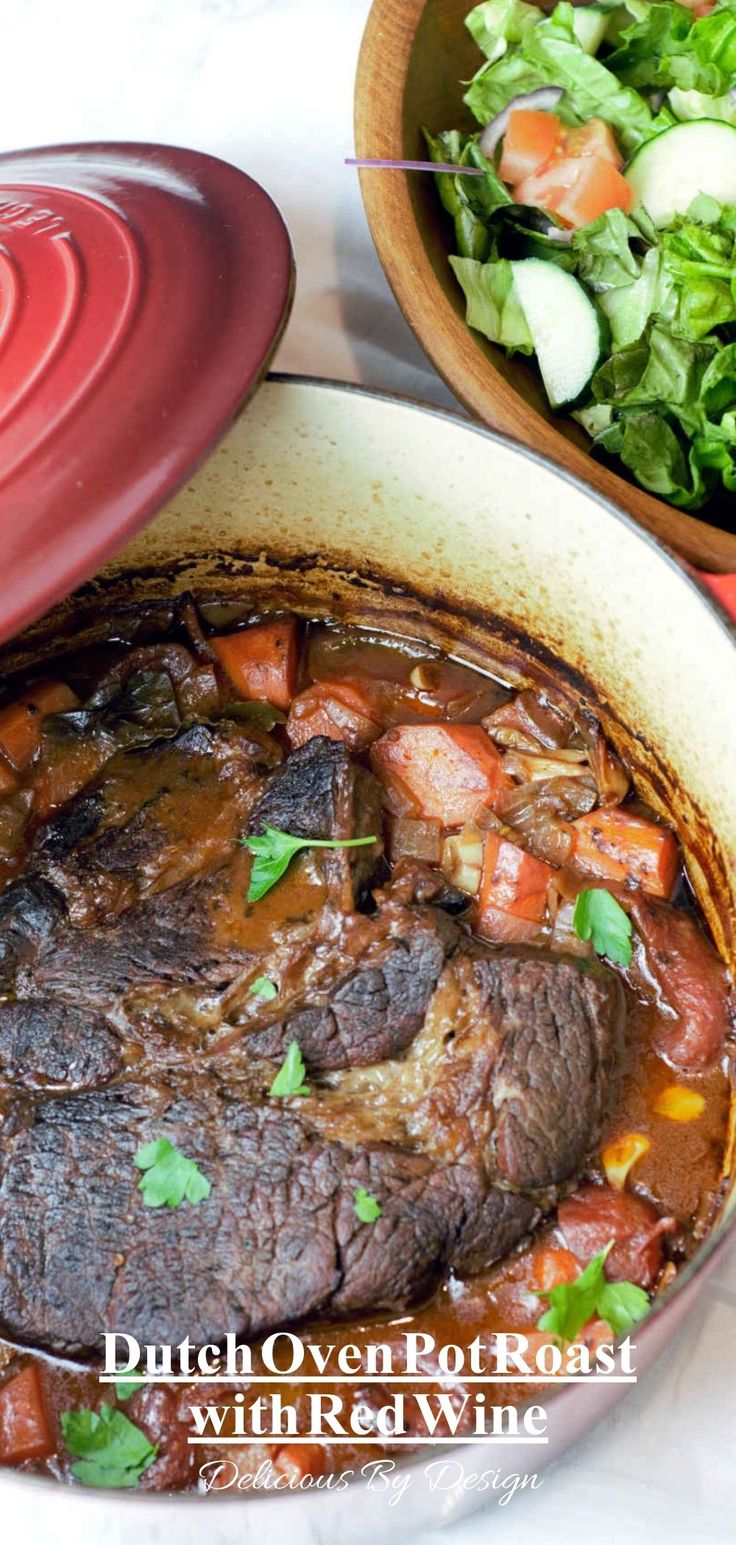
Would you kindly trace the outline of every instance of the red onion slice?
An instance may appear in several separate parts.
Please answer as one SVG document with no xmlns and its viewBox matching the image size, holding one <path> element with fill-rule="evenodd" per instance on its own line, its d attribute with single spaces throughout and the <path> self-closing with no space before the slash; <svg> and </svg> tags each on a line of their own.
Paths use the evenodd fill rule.
<svg viewBox="0 0 736 1545">
<path fill-rule="evenodd" d="M 499 141 L 506 131 L 510 114 L 515 109 L 548 111 L 557 106 L 563 94 L 563 88 L 549 86 L 538 88 L 531 92 L 514 97 L 506 106 L 486 127 L 480 136 L 479 149 L 489 158 L 493 156 Z"/>
<path fill-rule="evenodd" d="M 459 175 L 478 176 L 485 176 L 484 171 L 480 168 L 444 163 L 407 160 L 374 159 L 366 158 L 345 158 L 345 165 L 365 169 L 382 169 L 441 173 L 445 172 Z"/>
</svg>

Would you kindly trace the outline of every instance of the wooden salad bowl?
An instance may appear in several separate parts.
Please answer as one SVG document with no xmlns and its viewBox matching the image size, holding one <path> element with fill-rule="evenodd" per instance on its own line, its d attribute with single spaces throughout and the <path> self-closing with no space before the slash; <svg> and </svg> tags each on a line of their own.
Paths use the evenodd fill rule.
<svg viewBox="0 0 736 1545">
<path fill-rule="evenodd" d="M 574 420 L 552 412 L 534 364 L 519 356 L 512 358 L 466 326 L 464 298 L 449 266 L 448 255 L 454 250 L 451 224 L 441 205 L 431 175 L 370 168 L 360 173 L 366 213 L 378 254 L 403 314 L 444 381 L 474 417 L 541 453 L 613 502 L 690 562 L 714 573 L 736 572 L 736 541 L 734 500 L 725 495 L 709 507 L 713 523 L 679 511 L 590 456 L 588 438 Z M 462 103 L 462 82 L 471 79 L 482 59 L 463 23 L 473 0 L 374 0 L 362 44 L 356 81 L 355 126 L 357 156 L 363 158 L 428 159 L 421 127 L 435 132 L 453 127 L 478 127 Z"/>
</svg>

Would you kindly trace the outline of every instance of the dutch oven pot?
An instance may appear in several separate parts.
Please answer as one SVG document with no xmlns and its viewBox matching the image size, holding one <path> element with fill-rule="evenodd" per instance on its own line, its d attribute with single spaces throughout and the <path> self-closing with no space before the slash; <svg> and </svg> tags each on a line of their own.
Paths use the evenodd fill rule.
<svg viewBox="0 0 736 1545">
<path fill-rule="evenodd" d="M 584 692 L 596 703 L 607 733 L 635 769 L 641 793 L 657 808 L 674 812 L 693 881 L 721 952 L 733 968 L 736 879 L 736 715 L 736 638 L 723 612 L 684 569 L 626 516 L 533 454 L 455 418 L 404 402 L 327 384 L 271 378 L 189 486 L 92 581 L 2 651 L 0 668 L 9 669 L 85 634 L 96 608 L 186 589 L 250 597 L 257 608 L 288 607 L 312 616 L 329 615 L 428 640 L 480 666 L 491 663 L 514 680 L 542 681 L 556 658 L 571 693 Z M 484 1503 L 477 1491 L 432 1494 L 423 1479 L 424 1458 L 413 1456 L 414 1486 L 402 1507 L 387 1509 L 385 1495 L 359 1482 L 342 1491 L 255 1498 L 231 1492 L 203 1497 L 88 1493 L 10 1471 L 0 1474 L 0 1504 L 22 1538 L 44 1537 L 50 1527 L 57 1545 L 102 1538 L 110 1545 L 136 1536 L 150 1542 L 207 1538 L 217 1545 L 260 1539 L 361 1541 L 447 1522 Z M 551 1436 L 548 1449 L 445 1448 L 472 1470 L 502 1464 L 507 1470 L 537 1470 L 607 1414 L 626 1387 L 599 1383 L 565 1387 L 548 1400 Z M 726 1218 L 636 1334 L 640 1375 L 673 1336 L 728 1241 Z"/>
</svg>

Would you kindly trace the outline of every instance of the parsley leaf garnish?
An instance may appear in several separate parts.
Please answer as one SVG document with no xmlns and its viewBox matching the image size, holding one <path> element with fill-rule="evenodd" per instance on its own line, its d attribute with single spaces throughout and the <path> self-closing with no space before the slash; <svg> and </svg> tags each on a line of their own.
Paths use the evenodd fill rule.
<svg viewBox="0 0 736 1545">
<path fill-rule="evenodd" d="M 538 1296 L 548 1301 L 550 1306 L 538 1321 L 538 1329 L 549 1332 L 566 1342 L 573 1342 L 584 1325 L 595 1316 L 605 1321 L 616 1336 L 625 1334 L 648 1310 L 649 1300 L 645 1290 L 629 1282 L 608 1282 L 605 1276 L 605 1261 L 613 1245 L 611 1240 L 604 1250 L 592 1258 L 578 1278 L 571 1283 L 564 1283 Z"/>
<path fill-rule="evenodd" d="M 146 1382 L 144 1377 L 134 1376 L 134 1371 L 130 1374 L 126 1374 L 125 1379 L 116 1380 L 114 1386 L 116 1397 L 119 1402 L 125 1402 L 135 1394 Z"/>
<path fill-rule="evenodd" d="M 377 837 L 370 836 L 341 840 L 332 840 L 300 837 L 266 826 L 263 834 L 250 836 L 242 839 L 242 844 L 250 851 L 254 860 L 251 871 L 247 895 L 248 902 L 255 902 L 261 899 L 284 874 L 295 854 L 302 849 L 311 848 L 335 849 L 356 847 L 376 843 Z"/>
<path fill-rule="evenodd" d="M 265 976 L 259 976 L 250 985 L 248 989 L 249 993 L 266 1001 L 270 1001 L 274 999 L 278 996 L 278 988 L 276 984 Z"/>
<path fill-rule="evenodd" d="M 61 1424 L 66 1446 L 78 1460 L 71 1468 L 74 1475 L 87 1486 L 108 1488 L 128 1488 L 136 1486 L 141 1476 L 157 1457 L 157 1447 L 152 1445 L 147 1437 L 124 1413 L 105 1403 L 98 1412 L 88 1409 L 60 1413 Z"/>
<path fill-rule="evenodd" d="M 274 1079 L 269 1091 L 271 1097 L 286 1097 L 296 1095 L 307 1095 L 311 1092 L 305 1082 L 306 1070 L 298 1042 L 293 1040 L 288 1047 L 285 1059 Z"/>
<path fill-rule="evenodd" d="M 368 1224 L 377 1221 L 383 1211 L 377 1200 L 362 1187 L 358 1187 L 354 1192 L 354 1208 L 356 1215 L 361 1223 Z"/>
<path fill-rule="evenodd" d="M 175 1209 L 185 1198 L 194 1205 L 209 1197 L 211 1184 L 200 1171 L 195 1163 L 180 1153 L 168 1139 L 164 1138 L 142 1145 L 135 1156 L 135 1165 L 144 1172 L 137 1189 L 142 1193 L 144 1205 L 153 1208 L 164 1206 Z"/>
<path fill-rule="evenodd" d="M 632 926 L 629 917 L 612 894 L 604 888 L 594 888 L 580 891 L 576 900 L 573 917 L 573 925 L 578 937 L 587 942 L 592 939 L 594 949 L 598 955 L 606 956 L 609 960 L 627 967 L 631 964 L 632 952 Z"/>
</svg>

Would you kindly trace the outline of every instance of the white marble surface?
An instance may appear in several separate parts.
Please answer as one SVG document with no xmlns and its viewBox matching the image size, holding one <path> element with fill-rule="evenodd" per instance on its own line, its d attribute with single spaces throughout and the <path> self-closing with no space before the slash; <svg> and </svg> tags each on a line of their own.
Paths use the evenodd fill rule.
<svg viewBox="0 0 736 1545">
<path fill-rule="evenodd" d="M 294 314 L 277 362 L 281 369 L 357 381 L 445 404 L 452 401 L 420 352 L 393 303 L 371 246 L 354 174 L 342 165 L 352 148 L 351 111 L 354 67 L 369 0 L 106 0 L 6 0 L 2 8 L 3 78 L 0 96 L 0 135 L 4 149 L 79 139 L 128 138 L 168 141 L 206 149 L 247 169 L 268 187 L 288 218 L 300 275 Z M 477 1545 L 491 1537 L 501 1545 L 620 1545 L 729 1545 L 736 1534 L 736 1468 L 734 1457 L 736 1362 L 736 1258 L 734 1254 L 706 1289 L 701 1305 L 657 1369 L 581 1447 L 548 1473 L 541 1490 L 424 1541 Z M 31 1545 L 21 1517 L 3 1509 L 3 1537 L 15 1545 Z M 410 1517 L 405 1511 L 399 1528 L 410 1538 Z M 89 1545 L 80 1516 L 79 1545 Z M 323 1545 L 334 1545 L 325 1519 Z M 209 1531 L 203 1514 L 201 1540 Z"/>
</svg>

